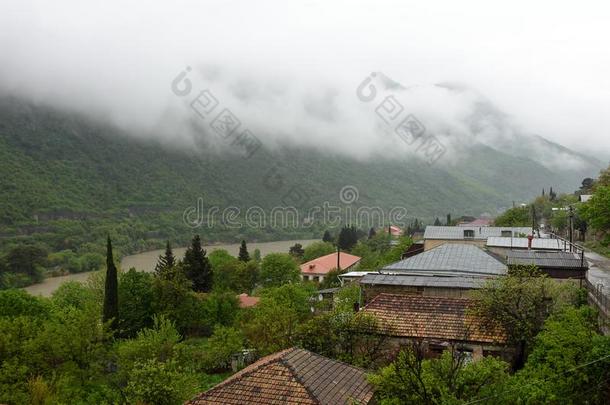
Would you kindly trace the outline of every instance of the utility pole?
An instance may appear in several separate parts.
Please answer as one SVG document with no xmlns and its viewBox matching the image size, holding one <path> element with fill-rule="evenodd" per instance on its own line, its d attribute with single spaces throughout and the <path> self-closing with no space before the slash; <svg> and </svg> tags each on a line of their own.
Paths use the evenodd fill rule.
<svg viewBox="0 0 610 405">
<path fill-rule="evenodd" d="M 570 253 L 572 250 L 572 243 L 574 243 L 574 208 L 570 204 L 568 217 L 570 221 L 569 226 L 570 227 L 568 231 L 570 232 Z"/>
</svg>

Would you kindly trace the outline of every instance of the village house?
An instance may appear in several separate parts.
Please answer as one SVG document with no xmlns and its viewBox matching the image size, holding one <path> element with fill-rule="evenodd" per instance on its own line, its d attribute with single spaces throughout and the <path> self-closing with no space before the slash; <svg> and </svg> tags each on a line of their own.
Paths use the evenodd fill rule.
<svg viewBox="0 0 610 405">
<path fill-rule="evenodd" d="M 518 237 L 514 238 L 508 237 L 489 237 L 486 242 L 486 246 L 489 251 L 504 257 L 512 250 L 521 250 L 521 251 L 530 249 L 542 251 L 561 251 L 566 249 L 566 245 L 563 240 L 559 239 L 545 238 L 532 238 L 531 241 L 526 237 Z"/>
<path fill-rule="evenodd" d="M 430 296 L 436 296 L 460 298 L 467 298 L 471 296 L 473 291 L 482 288 L 485 282 L 486 278 L 480 277 L 456 276 L 424 276 L 404 274 L 394 274 L 370 273 L 362 278 L 359 282 L 361 287 L 363 303 L 370 302 L 373 298 L 382 293 Z"/>
<path fill-rule="evenodd" d="M 473 299 L 414 295 L 402 295 L 382 293 L 373 298 L 363 309 L 362 313 L 373 315 L 377 320 L 376 332 L 389 337 L 389 346 L 395 348 L 414 342 L 421 342 L 424 346 L 425 357 L 437 357 L 445 350 L 452 347 L 469 355 L 475 360 L 488 355 L 494 355 L 509 360 L 513 351 L 506 346 L 507 338 L 505 331 L 498 327 L 491 328 L 485 324 L 483 320 L 471 314 L 470 309 L 475 303 Z"/>
<path fill-rule="evenodd" d="M 484 247 L 489 237 L 525 237 L 533 233 L 532 227 L 502 227 L 480 226 L 427 226 L 424 233 L 424 250 L 426 251 L 443 244 L 454 243 L 466 243 Z"/>
<path fill-rule="evenodd" d="M 364 302 L 368 302 L 381 293 L 452 297 L 457 298 L 470 296 L 472 290 L 481 288 L 487 278 L 504 275 L 509 270 L 499 257 L 492 255 L 476 245 L 452 243 L 441 245 L 432 249 L 386 266 L 377 273 L 371 273 L 367 274 L 359 280 L 362 290 Z"/>
<path fill-rule="evenodd" d="M 304 405 L 373 404 L 374 387 L 367 380 L 366 371 L 341 362 L 330 359 L 302 349 L 291 348 L 262 358 L 233 375 L 209 390 L 198 395 L 186 404 L 191 405 L 224 404 L 230 405 L 253 404 L 300 404 Z"/>
<path fill-rule="evenodd" d="M 381 273 L 400 273 L 413 275 L 434 276 L 479 276 L 483 277 L 503 275 L 507 273 L 507 267 L 500 258 L 489 253 L 477 246 L 465 243 L 453 243 L 449 244 L 443 244 L 406 259 L 390 264 L 382 268 Z"/>
<path fill-rule="evenodd" d="M 572 279 L 573 280 L 585 280 L 588 268 L 588 263 L 584 256 L 584 253 L 557 251 L 514 250 L 513 250 L 507 253 L 507 263 L 509 267 L 535 265 L 541 272 L 546 274 L 553 279 L 562 280 Z"/>
<path fill-rule="evenodd" d="M 355 268 L 361 259 L 359 256 L 352 255 L 348 253 L 340 252 L 335 252 L 330 254 L 314 259 L 300 265 L 301 275 L 302 280 L 307 281 L 322 282 L 329 272 L 338 268 L 342 271 L 350 270 Z"/>
</svg>

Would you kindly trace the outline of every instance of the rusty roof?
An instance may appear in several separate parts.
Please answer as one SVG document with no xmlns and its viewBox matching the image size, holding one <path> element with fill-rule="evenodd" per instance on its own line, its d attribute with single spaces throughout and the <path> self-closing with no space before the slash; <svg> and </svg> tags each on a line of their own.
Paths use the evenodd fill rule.
<svg viewBox="0 0 610 405">
<path fill-rule="evenodd" d="M 376 317 L 379 323 L 378 327 L 380 332 L 391 336 L 411 338 L 422 338 L 439 340 L 503 344 L 506 343 L 506 333 L 499 328 L 487 329 L 482 319 L 468 313 L 468 309 L 476 302 L 472 299 L 431 296 L 404 295 L 381 293 L 374 298 L 364 307 L 363 311 Z"/>
<path fill-rule="evenodd" d="M 200 394 L 186 404 L 188 405 L 219 404 L 323 404 L 368 404 L 374 395 L 373 387 L 368 383 L 365 371 L 347 364 L 321 356 L 303 349 L 292 348 L 265 357 L 250 365 L 204 393 Z"/>
</svg>

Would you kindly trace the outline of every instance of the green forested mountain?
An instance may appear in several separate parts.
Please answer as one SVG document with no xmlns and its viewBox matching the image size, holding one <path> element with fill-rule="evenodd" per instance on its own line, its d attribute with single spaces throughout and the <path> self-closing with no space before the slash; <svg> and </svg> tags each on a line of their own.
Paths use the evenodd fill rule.
<svg viewBox="0 0 610 405">
<path fill-rule="evenodd" d="M 353 206 L 405 207 L 411 216 L 427 220 L 450 213 L 455 215 L 493 213 L 517 200 L 528 200 L 550 186 L 559 191 L 573 191 L 584 176 L 597 173 L 598 167 L 587 169 L 583 172 L 553 171 L 530 159 L 507 154 L 484 145 L 471 145 L 468 157 L 448 166 L 441 164 L 429 165 L 419 160 L 387 161 L 381 157 L 368 161 L 359 161 L 344 157 L 321 153 L 319 149 L 301 150 L 286 148 L 272 152 L 262 149 L 249 159 L 231 153 L 220 155 L 205 151 L 170 149 L 157 142 L 128 135 L 113 127 L 85 117 L 4 97 L 0 102 L 0 235 L 3 248 L 16 242 L 29 240 L 43 242 L 52 251 L 70 249 L 78 252 L 99 251 L 106 234 L 113 234 L 119 253 L 159 246 L 167 237 L 178 243 L 184 243 L 195 231 L 183 223 L 182 215 L 186 207 L 195 206 L 199 197 L 205 206 L 246 208 L 255 205 L 267 210 L 279 205 L 294 205 L 303 211 L 327 201 L 338 204 L 339 191 L 346 185 L 358 187 L 359 197 Z M 325 226 L 319 224 L 306 229 L 277 229 L 229 228 L 219 225 L 197 229 L 204 241 L 232 241 L 320 235 Z"/>
</svg>

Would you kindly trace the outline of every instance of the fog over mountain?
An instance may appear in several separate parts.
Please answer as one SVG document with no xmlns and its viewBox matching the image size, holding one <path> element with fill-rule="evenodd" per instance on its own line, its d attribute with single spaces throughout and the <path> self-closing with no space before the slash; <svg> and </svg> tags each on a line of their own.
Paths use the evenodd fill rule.
<svg viewBox="0 0 610 405">
<path fill-rule="evenodd" d="M 286 145 L 314 147 L 360 159 L 383 157 L 394 159 L 412 155 L 415 149 L 386 128 L 374 109 L 389 94 L 445 145 L 446 153 L 438 163 L 449 165 L 467 157 L 469 148 L 478 142 L 500 150 L 537 159 L 548 168 L 582 169 L 591 163 L 590 159 L 549 144 L 546 140 L 604 158 L 610 155 L 609 118 L 605 111 L 610 101 L 608 71 L 610 60 L 606 44 L 608 11 L 518 2 L 504 8 L 480 2 L 458 4 L 393 2 L 349 3 L 307 2 L 296 6 L 273 0 L 255 4 L 243 1 L 174 2 L 165 5 L 110 1 L 94 5 L 62 0 L 63 6 L 34 1 L 7 1 L 0 6 L 0 47 L 4 59 L 0 67 L 0 91 L 32 101 L 81 112 L 114 122 L 136 136 L 160 136 L 169 145 L 189 148 L 202 143 L 220 151 L 225 147 L 188 105 L 200 90 L 209 89 L 223 108 L 227 108 L 269 148 Z M 373 72 L 379 72 L 373 83 L 381 91 L 375 101 L 367 104 L 356 96 L 357 87 Z M 188 97 L 175 96 L 170 83 L 188 66 L 193 89 Z M 350 6 L 349 16 L 341 11 Z"/>
</svg>

